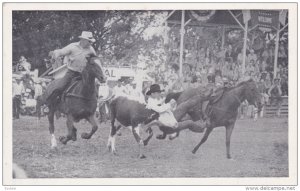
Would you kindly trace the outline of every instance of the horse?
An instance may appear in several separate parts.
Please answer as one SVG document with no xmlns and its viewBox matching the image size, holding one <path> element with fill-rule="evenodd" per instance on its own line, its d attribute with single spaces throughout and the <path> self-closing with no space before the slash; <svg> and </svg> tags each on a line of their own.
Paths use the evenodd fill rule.
<svg viewBox="0 0 300 191">
<path fill-rule="evenodd" d="M 92 57 L 88 59 L 87 65 L 82 72 L 82 79 L 78 79 L 72 82 L 70 86 L 64 92 L 62 96 L 58 98 L 54 101 L 47 103 L 49 109 L 48 116 L 49 125 L 49 129 L 51 136 L 51 148 L 55 148 L 57 146 L 56 139 L 54 133 L 54 115 L 56 111 L 58 111 L 65 114 L 67 119 L 66 122 L 68 131 L 68 135 L 59 137 L 60 142 L 65 145 L 70 140 L 77 141 L 77 130 L 74 125 L 74 122 L 78 122 L 82 119 L 86 119 L 92 126 L 92 130 L 88 133 L 82 133 L 80 138 L 86 139 L 90 139 L 95 132 L 96 132 L 98 128 L 94 115 L 97 105 L 97 93 L 95 83 L 95 79 L 97 79 L 101 82 L 105 82 L 106 78 L 101 65 L 99 57 Z M 48 89 L 55 87 L 55 83 L 59 83 L 59 79 L 51 82 L 47 88 Z"/>
<path fill-rule="evenodd" d="M 222 92 L 221 96 L 217 96 L 218 98 L 214 100 L 210 100 L 210 103 L 208 107 L 206 107 L 205 111 L 210 119 L 211 123 L 205 128 L 205 132 L 200 142 L 196 145 L 192 151 L 193 154 L 195 154 L 199 148 L 208 138 L 208 137 L 214 128 L 217 127 L 225 126 L 226 130 L 226 155 L 228 159 L 231 159 L 230 148 L 230 142 L 232 133 L 237 119 L 238 113 L 238 109 L 242 102 L 247 100 L 249 104 L 258 107 L 258 111 L 262 110 L 261 109 L 261 95 L 259 92 L 255 82 L 251 79 L 250 80 L 242 82 L 235 86 L 227 89 Z M 181 92 L 177 99 L 179 103 L 190 99 L 194 96 L 201 91 L 195 89 L 191 91 L 191 89 L 188 89 L 182 92 Z M 200 104 L 193 109 L 188 112 L 188 113 L 193 120 L 197 120 L 201 118 L 202 108 L 202 104 Z M 168 132 L 164 132 L 164 128 L 160 129 L 166 134 Z"/>
</svg>

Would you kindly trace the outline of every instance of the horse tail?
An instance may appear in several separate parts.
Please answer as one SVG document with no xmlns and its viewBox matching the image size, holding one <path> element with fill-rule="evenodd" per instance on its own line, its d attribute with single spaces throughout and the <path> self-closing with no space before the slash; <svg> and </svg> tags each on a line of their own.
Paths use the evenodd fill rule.
<svg viewBox="0 0 300 191">
<path fill-rule="evenodd" d="M 177 101 L 182 92 L 179 92 L 175 93 L 170 93 L 166 96 L 165 103 L 167 103 L 171 101 L 173 98 L 176 102 Z"/>
</svg>

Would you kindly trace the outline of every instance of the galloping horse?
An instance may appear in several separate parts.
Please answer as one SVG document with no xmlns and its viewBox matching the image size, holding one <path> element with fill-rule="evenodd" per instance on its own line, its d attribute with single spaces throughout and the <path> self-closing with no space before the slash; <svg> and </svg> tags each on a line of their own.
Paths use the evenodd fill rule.
<svg viewBox="0 0 300 191">
<path fill-rule="evenodd" d="M 247 100 L 249 104 L 256 106 L 260 111 L 261 107 L 261 96 L 255 83 L 251 78 L 250 80 L 240 83 L 236 86 L 225 90 L 221 97 L 215 100 L 212 100 L 210 106 L 207 107 L 206 112 L 209 117 L 211 122 L 209 126 L 207 126 L 204 135 L 201 140 L 191 152 L 195 154 L 199 148 L 207 139 L 209 135 L 215 127 L 225 126 L 226 130 L 226 150 L 227 158 L 229 159 L 231 158 L 230 151 L 230 142 L 231 136 L 237 117 L 238 113 L 238 109 L 240 105 L 243 101 Z M 172 96 L 177 98 L 177 102 L 181 103 L 186 101 L 198 95 L 200 91 L 195 89 L 192 91 L 188 89 L 178 95 Z M 200 120 L 202 113 L 202 105 L 200 104 L 188 112 L 191 118 L 195 121 Z M 199 132 L 197 129 L 189 128 L 190 130 L 195 132 Z M 164 132 L 163 128 L 160 129 L 165 133 L 169 134 L 171 132 Z"/>
<path fill-rule="evenodd" d="M 88 61 L 87 65 L 82 72 L 82 79 L 72 82 L 71 84 L 63 94 L 62 98 L 57 99 L 54 103 L 48 103 L 49 110 L 48 117 L 49 125 L 49 129 L 51 136 L 51 148 L 57 147 L 56 139 L 54 133 L 54 112 L 59 111 L 66 114 L 67 120 L 67 124 L 68 132 L 67 136 L 61 136 L 59 139 L 61 143 L 66 144 L 70 140 L 76 141 L 77 137 L 77 131 L 74 126 L 74 122 L 78 122 L 82 119 L 86 119 L 92 125 L 92 129 L 90 133 L 82 133 L 81 136 L 84 139 L 90 139 L 93 134 L 97 131 L 98 127 L 94 117 L 97 105 L 97 93 L 95 85 L 95 81 L 96 77 L 100 82 L 105 82 L 105 76 L 103 72 L 99 58 L 95 57 L 91 57 Z M 53 87 L 60 80 L 55 80 L 47 87 L 49 88 Z"/>
</svg>

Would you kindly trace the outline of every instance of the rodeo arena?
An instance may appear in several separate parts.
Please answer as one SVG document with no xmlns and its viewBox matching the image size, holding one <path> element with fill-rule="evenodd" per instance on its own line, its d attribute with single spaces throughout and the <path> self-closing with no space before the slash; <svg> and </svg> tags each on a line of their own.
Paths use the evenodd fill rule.
<svg viewBox="0 0 300 191">
<path fill-rule="evenodd" d="M 172 10 L 164 11 L 18 11 L 13 13 L 13 98 L 13 178 L 167 178 L 238 177 L 288 177 L 288 55 L 288 12 L 284 10 Z"/>
</svg>

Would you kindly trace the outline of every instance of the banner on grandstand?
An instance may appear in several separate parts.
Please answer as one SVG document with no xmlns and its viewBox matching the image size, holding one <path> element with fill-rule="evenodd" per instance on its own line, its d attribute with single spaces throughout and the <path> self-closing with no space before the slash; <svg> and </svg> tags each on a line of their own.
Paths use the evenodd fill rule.
<svg viewBox="0 0 300 191">
<path fill-rule="evenodd" d="M 214 15 L 216 11 L 214 10 L 199 10 L 195 11 L 189 11 L 191 17 L 197 20 L 198 21 L 202 22 L 206 22 Z"/>
<path fill-rule="evenodd" d="M 267 32 L 272 31 L 273 29 L 277 30 L 278 29 L 279 19 L 279 11 L 267 10 L 254 10 L 252 11 L 251 12 L 251 19 L 252 25 L 253 27 L 257 27 L 261 30 Z"/>
</svg>

